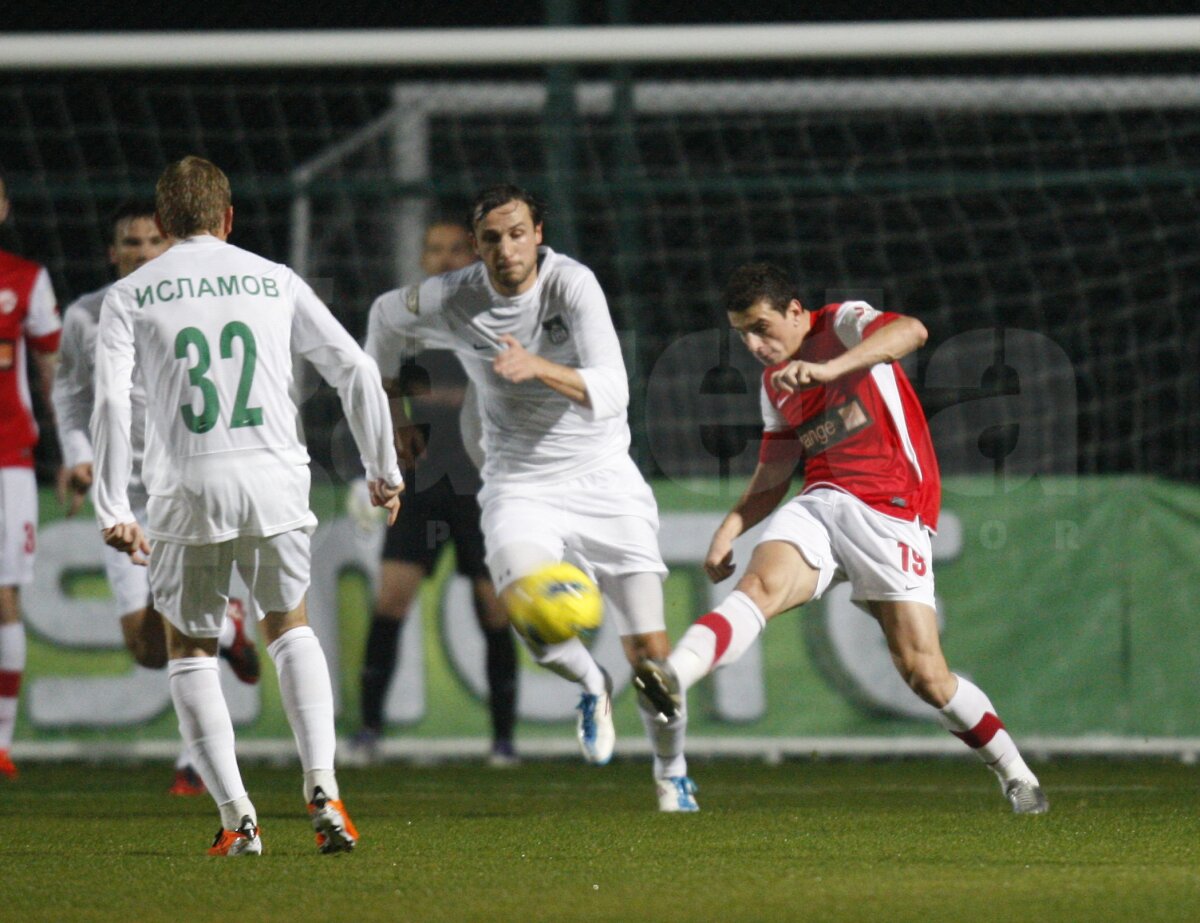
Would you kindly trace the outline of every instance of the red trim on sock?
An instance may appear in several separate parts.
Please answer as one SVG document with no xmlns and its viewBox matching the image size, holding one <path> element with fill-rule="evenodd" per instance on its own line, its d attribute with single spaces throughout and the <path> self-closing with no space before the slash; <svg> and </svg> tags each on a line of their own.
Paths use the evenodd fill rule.
<svg viewBox="0 0 1200 923">
<path fill-rule="evenodd" d="M 0 670 L 0 697 L 16 698 L 19 693 L 22 677 L 22 671 L 8 671 Z"/>
<path fill-rule="evenodd" d="M 722 614 L 711 612 L 698 619 L 695 624 L 704 626 L 714 633 L 716 637 L 716 647 L 712 663 L 714 667 L 728 648 L 732 638 L 732 628 L 728 620 Z"/>
<path fill-rule="evenodd" d="M 1004 725 L 994 713 L 986 712 L 979 722 L 970 730 L 962 732 L 955 731 L 951 732 L 969 746 L 976 749 L 986 746 L 993 739 L 997 732 L 1005 729 Z"/>
</svg>

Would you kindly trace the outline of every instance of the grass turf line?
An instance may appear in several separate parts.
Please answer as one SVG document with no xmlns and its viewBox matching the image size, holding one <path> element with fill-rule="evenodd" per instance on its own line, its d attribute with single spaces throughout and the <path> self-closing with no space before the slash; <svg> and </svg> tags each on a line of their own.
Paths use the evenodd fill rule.
<svg viewBox="0 0 1200 923">
<path fill-rule="evenodd" d="M 247 766 L 244 775 L 259 810 L 266 854 L 234 862 L 203 855 L 218 822 L 211 800 L 168 797 L 168 768 L 27 764 L 19 782 L 0 784 L 8 827 L 0 848 L 0 902 L 13 920 L 250 920 L 453 921 L 925 921 L 999 919 L 1074 921 L 1200 920 L 1200 803 L 1195 768 L 1167 762 L 1070 761 L 1038 768 L 1053 805 L 1046 817 L 1013 817 L 986 769 L 967 761 L 789 762 L 781 766 L 718 760 L 692 766 L 703 811 L 695 816 L 658 815 L 646 764 L 621 761 L 601 770 L 573 763 L 528 763 L 508 772 L 465 764 L 426 768 L 397 765 L 340 772 L 343 795 L 364 837 L 359 849 L 347 856 L 319 857 L 303 810 L 299 771 Z"/>
</svg>

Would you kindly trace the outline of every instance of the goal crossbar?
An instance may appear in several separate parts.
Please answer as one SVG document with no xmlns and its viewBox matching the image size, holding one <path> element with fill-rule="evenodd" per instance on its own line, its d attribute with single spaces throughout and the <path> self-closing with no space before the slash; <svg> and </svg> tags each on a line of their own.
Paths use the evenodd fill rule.
<svg viewBox="0 0 1200 923">
<path fill-rule="evenodd" d="M 1200 52 L 1200 16 L 1158 16 L 807 24 L 543 27 L 385 30 L 165 32 L 0 35 L 0 70 L 19 70 L 259 68 L 442 66 L 446 67 L 531 66 L 570 63 L 583 64 L 856 59 L 879 58 L 1029 56 Z"/>
</svg>

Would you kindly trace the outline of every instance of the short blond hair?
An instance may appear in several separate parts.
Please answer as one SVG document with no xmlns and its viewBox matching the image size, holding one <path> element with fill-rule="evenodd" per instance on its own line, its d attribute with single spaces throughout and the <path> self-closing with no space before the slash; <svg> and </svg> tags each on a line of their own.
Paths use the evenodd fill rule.
<svg viewBox="0 0 1200 923">
<path fill-rule="evenodd" d="M 156 185 L 155 205 L 158 218 L 164 232 L 169 236 L 180 239 L 208 232 L 218 231 L 222 228 L 226 212 L 231 204 L 231 188 L 227 177 L 216 165 L 205 159 L 190 155 L 171 164 L 163 171 Z"/>
</svg>

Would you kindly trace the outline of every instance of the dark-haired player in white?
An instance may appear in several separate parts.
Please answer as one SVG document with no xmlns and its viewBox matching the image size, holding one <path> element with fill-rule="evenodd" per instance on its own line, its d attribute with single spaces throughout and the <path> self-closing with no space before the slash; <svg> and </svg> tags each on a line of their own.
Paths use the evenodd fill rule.
<svg viewBox="0 0 1200 923">
<path fill-rule="evenodd" d="M 737 660 L 761 634 L 768 619 L 821 596 L 834 581 L 850 581 L 854 596 L 880 622 L 897 669 L 917 695 L 938 710 L 940 723 L 974 750 L 996 774 L 1014 813 L 1044 814 L 1049 802 L 986 695 L 969 680 L 950 672 L 941 649 L 935 607 L 931 544 L 940 506 L 940 476 L 924 413 L 897 360 L 923 345 L 928 333 L 917 319 L 875 309 L 861 300 L 830 304 L 815 311 L 805 309 L 785 272 L 767 263 L 753 263 L 735 270 L 724 293 L 728 320 L 752 354 L 765 366 L 761 396 L 764 433 L 759 463 L 747 489 L 714 534 L 703 565 L 714 583 L 734 574 L 732 541 L 770 515 L 770 520 L 734 593 L 689 628 L 669 658 L 640 663 L 635 681 L 666 716 L 681 708 L 685 690 L 714 669 Z M 804 490 L 777 510 L 800 463 L 804 469 Z"/>
<path fill-rule="evenodd" d="M 666 572 L 657 543 L 658 516 L 654 497 L 629 455 L 628 378 L 605 296 L 593 273 L 584 265 L 543 245 L 542 205 L 533 194 L 510 184 L 485 189 L 474 202 L 470 219 L 479 263 L 382 295 L 371 308 L 367 348 L 388 378 L 408 340 L 455 349 L 479 395 L 485 459 L 480 499 L 488 568 L 504 602 L 515 580 L 568 553 L 590 570 L 611 603 L 629 661 L 665 656 L 669 648 L 664 622 L 662 580 Z M 610 679 L 577 637 L 561 644 L 529 646 L 537 662 L 582 687 L 576 733 L 585 759 L 597 765 L 609 762 L 614 746 Z M 685 714 L 662 720 L 645 701 L 639 710 L 655 755 L 653 770 L 659 809 L 670 812 L 699 810 L 683 753 Z M 393 400 L 393 417 L 401 410 Z"/>
</svg>

